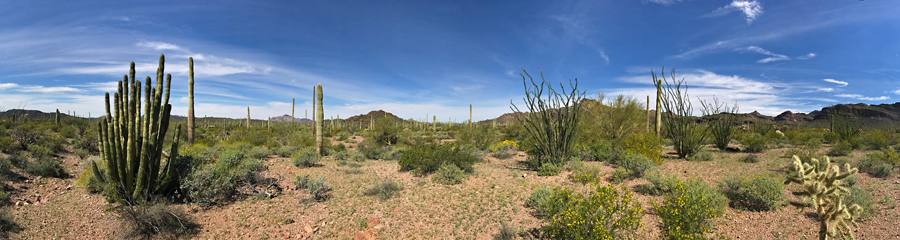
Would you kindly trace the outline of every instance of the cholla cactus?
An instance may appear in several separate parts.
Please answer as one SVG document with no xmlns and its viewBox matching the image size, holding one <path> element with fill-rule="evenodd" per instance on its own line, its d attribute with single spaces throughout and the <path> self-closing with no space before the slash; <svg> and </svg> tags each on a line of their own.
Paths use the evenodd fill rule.
<svg viewBox="0 0 900 240">
<path fill-rule="evenodd" d="M 807 207 L 815 208 L 818 216 L 819 224 L 819 239 L 823 240 L 829 237 L 835 237 L 840 235 L 854 239 L 849 225 L 858 226 L 855 221 L 863 209 L 858 205 L 846 206 L 842 200 L 849 194 L 848 190 L 840 185 L 840 181 L 858 172 L 858 168 L 851 168 L 849 164 L 845 164 L 845 173 L 841 174 L 839 166 L 832 166 L 830 160 L 827 156 L 821 161 L 814 158 L 807 163 L 802 162 L 798 156 L 794 155 L 793 168 L 788 173 L 788 177 L 784 184 L 797 183 L 802 185 L 801 191 L 793 192 L 794 195 L 803 198 L 802 202 L 791 201 L 790 204 L 802 210 Z"/>
</svg>

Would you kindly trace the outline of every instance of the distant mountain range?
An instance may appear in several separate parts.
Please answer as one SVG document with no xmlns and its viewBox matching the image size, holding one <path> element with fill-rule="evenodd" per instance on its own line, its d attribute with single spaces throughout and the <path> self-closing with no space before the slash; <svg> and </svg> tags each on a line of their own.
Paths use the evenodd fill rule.
<svg viewBox="0 0 900 240">
<path fill-rule="evenodd" d="M 840 104 L 826 107 L 807 113 L 797 113 L 786 111 L 776 116 L 766 116 L 756 111 L 749 113 L 737 114 L 742 122 L 747 123 L 804 125 L 808 124 L 817 125 L 827 124 L 829 117 L 832 113 L 848 114 L 852 118 L 858 119 L 867 124 L 900 122 L 900 102 L 890 104 L 870 105 L 861 103 L 855 104 Z M 10 119 L 15 116 L 21 119 L 23 116 L 30 120 L 39 119 L 51 120 L 55 118 L 55 112 L 46 113 L 36 110 L 12 109 L 0 113 L 0 119 Z M 382 110 L 377 110 L 364 114 L 353 116 L 339 121 L 366 124 L 373 119 L 380 119 L 386 117 L 398 121 L 404 120 L 393 114 Z M 496 118 L 479 121 L 479 123 L 509 123 L 528 113 L 506 113 Z M 277 122 L 291 122 L 291 115 L 273 116 L 270 121 Z M 305 118 L 293 118 L 295 123 L 312 123 L 313 120 Z M 172 115 L 171 120 L 186 120 L 185 116 Z M 69 113 L 61 112 L 63 118 L 72 117 Z M 698 121 L 704 121 L 710 117 L 699 117 Z M 592 100 L 587 100 L 586 104 L 597 104 Z M 84 118 L 88 117 L 76 113 L 76 117 Z M 210 119 L 223 119 L 218 117 L 210 117 Z M 651 118 L 656 113 L 651 110 Z M 99 116 L 89 116 L 94 120 Z"/>
</svg>

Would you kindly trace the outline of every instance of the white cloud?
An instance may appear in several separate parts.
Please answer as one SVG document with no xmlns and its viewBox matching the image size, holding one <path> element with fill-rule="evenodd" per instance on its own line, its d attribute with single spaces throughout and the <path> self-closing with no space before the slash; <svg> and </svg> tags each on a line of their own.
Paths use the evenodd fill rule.
<svg viewBox="0 0 900 240">
<path fill-rule="evenodd" d="M 643 1 L 646 3 L 647 2 L 659 4 L 668 6 L 679 2 L 681 2 L 684 0 L 647 0 Z"/>
<path fill-rule="evenodd" d="M 770 62 L 779 61 L 790 60 L 790 58 L 785 55 L 781 54 L 779 54 L 769 51 L 757 46 L 750 46 L 744 49 L 737 49 L 735 50 L 743 51 L 747 51 L 754 52 L 765 55 L 770 56 L 770 57 L 758 60 L 757 63 L 766 63 Z"/>
<path fill-rule="evenodd" d="M 743 13 L 748 24 L 752 23 L 757 17 L 763 13 L 763 8 L 761 4 L 755 0 L 753 1 L 735 0 L 728 5 L 719 8 L 709 13 L 700 17 L 718 17 L 723 16 L 729 14 L 733 12 L 739 11 Z"/>
<path fill-rule="evenodd" d="M 13 83 L 0 83 L 0 90 L 4 90 L 18 87 L 20 85 Z M 899 89 L 898 91 L 900 91 Z"/>
<path fill-rule="evenodd" d="M 141 47 L 150 48 L 158 51 L 163 50 L 171 50 L 186 51 L 177 45 L 169 43 L 154 41 L 141 41 L 136 44 L 136 46 Z"/>
<path fill-rule="evenodd" d="M 797 59 L 806 60 L 806 59 L 810 59 L 816 57 L 817 54 L 815 53 L 808 53 L 808 54 L 801 56 L 797 57 Z"/>
<path fill-rule="evenodd" d="M 831 88 L 818 88 L 817 91 L 822 92 L 831 92 L 835 89 Z"/>
<path fill-rule="evenodd" d="M 833 79 L 823 79 L 823 81 L 833 83 L 840 85 L 842 85 L 839 87 L 843 87 L 848 86 L 849 83 L 844 81 L 841 81 Z"/>
<path fill-rule="evenodd" d="M 80 90 L 75 88 L 69 87 L 54 87 L 34 86 L 24 86 L 26 87 L 21 87 L 19 91 L 24 92 L 30 92 L 49 93 L 53 93 L 74 92 L 79 92 Z"/>
<path fill-rule="evenodd" d="M 900 95 L 900 89 L 898 89 L 892 92 L 895 94 L 896 94 Z M 2 85 L 1 83 L 0 85 Z M 1 87 L 0 89 L 2 89 Z"/>
<path fill-rule="evenodd" d="M 852 98 L 860 100 L 875 101 L 885 100 L 890 99 L 888 96 L 870 97 L 866 97 L 862 95 L 858 94 L 838 94 L 834 96 L 846 98 Z"/>
</svg>

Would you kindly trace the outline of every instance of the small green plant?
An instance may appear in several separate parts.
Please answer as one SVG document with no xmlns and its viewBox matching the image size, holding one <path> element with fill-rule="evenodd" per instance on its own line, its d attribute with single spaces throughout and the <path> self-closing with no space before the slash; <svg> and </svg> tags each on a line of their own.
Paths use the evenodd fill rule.
<svg viewBox="0 0 900 240">
<path fill-rule="evenodd" d="M 756 211 L 771 211 L 775 210 L 781 205 L 784 200 L 784 189 L 781 181 L 770 177 L 755 177 L 751 178 L 737 177 L 727 177 L 720 185 L 726 197 L 730 199 L 730 205 L 735 208 Z"/>
<path fill-rule="evenodd" d="M 307 179 L 306 186 L 307 192 L 317 201 L 322 201 L 327 200 L 330 196 L 329 192 L 331 191 L 331 187 L 327 185 L 325 181 L 325 177 L 320 177 L 316 179 Z"/>
<path fill-rule="evenodd" d="M 65 170 L 60 164 L 58 160 L 53 159 L 49 157 L 41 157 L 32 162 L 27 165 L 25 169 L 28 173 L 39 176 L 46 177 L 64 178 L 68 177 L 68 173 Z"/>
<path fill-rule="evenodd" d="M 453 185 L 461 183 L 465 176 L 465 172 L 457 166 L 453 164 L 444 163 L 435 173 L 432 177 L 432 181 L 440 184 L 449 185 Z"/>
<path fill-rule="evenodd" d="M 511 240 L 516 239 L 517 233 L 517 231 L 511 227 L 504 221 L 505 222 L 501 222 L 501 224 L 499 232 L 493 235 L 493 239 L 496 240 Z"/>
<path fill-rule="evenodd" d="M 399 171 L 411 171 L 416 175 L 425 175 L 436 171 L 445 163 L 451 164 L 466 172 L 473 172 L 474 170 L 472 166 L 478 159 L 474 156 L 461 150 L 458 146 L 451 144 L 440 145 L 434 144 L 425 144 L 427 145 L 414 146 L 409 148 L 403 152 L 398 161 L 400 167 Z"/>
<path fill-rule="evenodd" d="M 755 132 L 744 134 L 740 140 L 744 147 L 744 151 L 752 153 L 760 153 L 768 149 L 769 140 L 764 136 L 760 134 Z"/>
<path fill-rule="evenodd" d="M 638 191 L 645 194 L 657 196 L 670 193 L 676 188 L 680 181 L 674 174 L 666 173 L 656 170 L 657 171 L 652 171 L 646 174 L 644 177 L 650 184 L 638 185 Z"/>
<path fill-rule="evenodd" d="M 846 205 L 859 205 L 862 210 L 859 215 L 859 220 L 865 220 L 870 218 L 872 213 L 872 202 L 873 202 L 871 193 L 859 187 L 855 186 L 851 186 L 849 189 L 849 193 L 844 200 Z"/>
<path fill-rule="evenodd" d="M 518 145 L 514 142 L 509 140 L 505 140 L 491 148 L 492 153 L 491 155 L 496 158 L 501 159 L 507 159 L 517 154 L 518 149 Z"/>
<path fill-rule="evenodd" d="M 630 178 L 631 177 L 641 177 L 648 171 L 655 169 L 656 165 L 651 159 L 643 155 L 635 154 L 630 154 L 625 156 L 619 161 L 618 165 L 623 168 L 628 170 L 631 174 Z"/>
<path fill-rule="evenodd" d="M 746 163 L 756 163 L 760 160 L 759 159 L 758 155 L 754 154 L 749 154 L 745 156 L 739 158 L 739 161 Z"/>
<path fill-rule="evenodd" d="M 562 169 L 563 168 L 551 162 L 548 162 L 543 164 L 539 167 L 537 175 L 540 176 L 557 176 Z"/>
<path fill-rule="evenodd" d="M 900 164 L 900 155 L 893 148 L 884 148 L 879 152 L 869 153 L 866 158 L 862 158 L 856 163 L 859 170 L 867 173 L 872 176 L 882 178 L 891 176 L 895 173 L 893 169 L 896 165 Z"/>
<path fill-rule="evenodd" d="M 526 206 L 534 209 L 535 211 L 534 215 L 541 217 L 542 216 L 549 216 L 554 214 L 559 210 L 552 200 L 553 191 L 554 190 L 546 186 L 537 186 L 532 192 L 526 202 Z"/>
<path fill-rule="evenodd" d="M 712 230 L 712 219 L 721 216 L 724 212 L 728 199 L 713 188 L 705 184 L 702 180 L 696 179 L 692 179 L 685 182 L 679 181 L 670 194 L 668 194 L 662 203 L 650 202 L 654 210 L 661 220 L 663 234 L 668 239 L 694 239 L 703 238 L 703 235 Z"/>
<path fill-rule="evenodd" d="M 572 180 L 583 184 L 592 183 L 596 183 L 600 180 L 601 176 L 601 171 L 599 168 L 586 166 L 581 166 L 581 167 L 574 169 L 572 175 Z"/>
<path fill-rule="evenodd" d="M 368 196 L 377 196 L 383 200 L 387 200 L 393 196 L 398 192 L 403 190 L 403 186 L 396 182 L 388 179 L 380 182 L 371 188 L 367 190 L 364 194 Z"/>
<path fill-rule="evenodd" d="M 266 169 L 262 161 L 258 159 L 246 158 L 242 152 L 235 149 L 225 149 L 219 153 L 218 159 L 212 164 L 199 165 L 197 169 L 187 174 L 181 183 L 182 189 L 186 194 L 188 200 L 202 206 L 207 206 L 219 204 L 223 204 L 235 198 L 238 192 L 237 189 L 244 183 L 250 184 L 254 183 L 258 173 Z"/>
<path fill-rule="evenodd" d="M 871 170 L 870 174 L 874 177 L 881 178 L 886 178 L 891 176 L 895 174 L 894 167 L 889 164 L 883 163 L 881 164 L 875 165 Z"/>
<path fill-rule="evenodd" d="M 304 148 L 292 154 L 292 159 L 295 166 L 302 168 L 315 166 L 321 159 L 319 155 L 315 151 L 315 149 L 309 148 Z"/>
<path fill-rule="evenodd" d="M 0 237 L 5 237 L 6 232 L 15 231 L 22 229 L 15 221 L 13 214 L 6 208 L 0 208 Z"/>
<path fill-rule="evenodd" d="M 834 143 L 828 153 L 829 156 L 849 156 L 852 152 L 853 149 L 849 142 L 843 141 L 839 141 L 835 143 Z"/>
<path fill-rule="evenodd" d="M 147 239 L 154 237 L 173 239 L 194 234 L 199 227 L 190 216 L 182 211 L 163 204 L 146 204 L 135 207 L 118 207 L 120 226 L 123 230 L 117 238 L 128 239 L 138 238 Z"/>
<path fill-rule="evenodd" d="M 631 192 L 624 185 L 620 190 L 610 184 L 605 186 L 599 185 L 587 196 L 563 189 L 554 190 L 551 198 L 552 202 L 562 203 L 559 208 L 560 210 L 549 216 L 551 222 L 542 229 L 548 236 L 554 239 L 618 239 L 634 237 L 635 231 L 641 227 L 641 218 L 644 213 L 640 203 L 636 200 Z"/>
<path fill-rule="evenodd" d="M 703 149 L 696 151 L 685 159 L 688 161 L 698 161 L 696 162 L 705 161 L 710 161 L 714 160 L 714 157 L 712 153 Z"/>
<path fill-rule="evenodd" d="M 848 186 L 852 187 L 856 185 L 858 181 L 857 176 L 856 178 L 855 174 L 844 179 L 844 181 L 847 185 Z"/>
<path fill-rule="evenodd" d="M 657 165 L 662 164 L 663 160 L 661 156 L 662 146 L 661 140 L 653 134 L 648 132 L 643 134 L 633 134 L 631 135 L 623 141 L 624 151 L 625 156 L 637 154 L 647 158 Z"/>
</svg>

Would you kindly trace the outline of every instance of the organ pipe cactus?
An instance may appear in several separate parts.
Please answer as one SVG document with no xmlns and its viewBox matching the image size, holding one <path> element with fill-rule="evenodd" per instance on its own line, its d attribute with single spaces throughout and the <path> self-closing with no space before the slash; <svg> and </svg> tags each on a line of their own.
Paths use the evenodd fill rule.
<svg viewBox="0 0 900 240">
<path fill-rule="evenodd" d="M 317 99 L 316 106 L 317 111 L 316 120 L 316 133 L 315 131 L 316 149 L 317 153 L 321 156 L 322 155 L 323 141 L 323 132 L 322 134 L 324 115 L 323 110 L 323 106 L 322 102 L 323 98 L 322 85 L 318 84 L 316 87 L 316 101 Z"/>
<path fill-rule="evenodd" d="M 790 204 L 802 210 L 807 207 L 816 209 L 819 222 L 819 239 L 823 240 L 840 235 L 854 239 L 849 225 L 858 226 L 855 221 L 863 209 L 858 205 L 846 206 L 844 199 L 850 192 L 839 184 L 842 180 L 858 172 L 858 168 L 851 168 L 849 163 L 845 164 L 845 172 L 841 174 L 839 166 L 833 166 L 827 156 L 821 161 L 814 158 L 805 164 L 798 156 L 793 155 L 793 169 L 789 170 L 787 179 L 784 184 L 796 183 L 802 185 L 801 191 L 793 192 L 793 195 L 803 198 L 802 202 L 791 201 Z"/>
<path fill-rule="evenodd" d="M 130 74 L 118 83 L 118 91 L 114 95 L 114 114 L 110 110 L 110 100 L 108 92 L 106 96 L 106 115 L 99 123 L 99 132 L 101 156 L 108 166 L 104 174 L 100 171 L 95 162 L 91 162 L 92 175 L 101 182 L 107 183 L 111 200 L 118 200 L 128 205 L 136 204 L 148 199 L 149 195 L 166 193 L 178 185 L 174 168 L 177 157 L 180 127 L 175 132 L 175 137 L 166 161 L 162 165 L 164 139 L 168 130 L 171 106 L 168 102 L 170 90 L 171 75 L 166 75 L 165 89 L 162 82 L 164 74 L 164 56 L 161 54 L 157 74 L 157 81 L 154 89 L 150 77 L 146 77 L 144 92 L 144 111 L 141 115 L 141 81 L 135 81 L 135 63 L 131 63 Z"/>
</svg>

